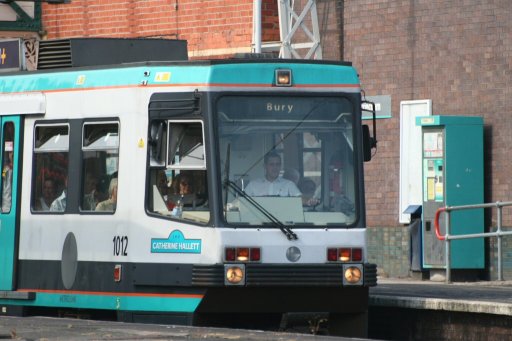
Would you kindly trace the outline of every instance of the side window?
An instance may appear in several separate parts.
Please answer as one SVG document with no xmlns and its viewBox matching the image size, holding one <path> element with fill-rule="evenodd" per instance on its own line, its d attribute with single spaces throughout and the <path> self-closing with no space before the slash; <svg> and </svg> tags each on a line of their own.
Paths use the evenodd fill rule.
<svg viewBox="0 0 512 341">
<path fill-rule="evenodd" d="M 99 212 L 115 212 L 117 201 L 117 183 L 119 151 L 119 126 L 118 122 L 103 122 L 99 123 L 85 123 L 83 127 L 82 156 L 83 174 L 81 188 L 81 200 L 80 207 L 82 211 Z"/>
<path fill-rule="evenodd" d="M 169 132 L 168 137 L 168 154 L 167 165 L 169 168 L 182 169 L 206 169 L 205 160 L 205 154 L 204 149 L 202 123 L 200 122 L 169 122 L 168 129 Z"/>
<path fill-rule="evenodd" d="M 208 199 L 203 126 L 202 121 L 168 121 L 167 128 L 166 168 L 158 167 L 151 168 L 150 175 L 150 201 L 149 210 L 153 213 L 159 214 L 177 219 L 202 223 L 208 223 L 210 216 L 208 205 Z"/>
<path fill-rule="evenodd" d="M 34 148 L 34 164 L 32 200 L 32 211 L 66 212 L 66 195 L 68 175 L 69 145 L 69 126 L 66 124 L 56 124 L 54 125 L 35 125 Z"/>
<path fill-rule="evenodd" d="M 11 208 L 12 198 L 12 187 L 13 165 L 14 139 L 14 124 L 11 122 L 6 122 L 3 127 L 2 139 L 3 149 L 2 180 L 2 212 L 6 213 L 10 212 Z"/>
</svg>

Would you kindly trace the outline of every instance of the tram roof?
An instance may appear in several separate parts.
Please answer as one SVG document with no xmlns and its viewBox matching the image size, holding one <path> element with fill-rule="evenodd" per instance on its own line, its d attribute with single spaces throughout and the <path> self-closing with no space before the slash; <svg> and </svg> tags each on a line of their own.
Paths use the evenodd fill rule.
<svg viewBox="0 0 512 341">
<path fill-rule="evenodd" d="M 174 41 L 156 40 L 145 46 L 164 46 L 169 52 L 178 49 L 175 54 L 166 55 L 167 60 L 146 60 L 143 58 L 162 58 L 162 53 L 154 53 L 143 54 L 132 46 L 141 43 L 137 40 L 113 39 L 98 39 L 103 47 L 109 44 L 120 46 L 129 52 L 134 52 L 135 56 L 110 56 L 104 50 L 100 54 L 104 57 L 79 58 L 71 62 L 51 64 L 58 67 L 49 67 L 49 61 L 43 70 L 10 72 L 0 74 L 0 93 L 18 93 L 38 91 L 54 91 L 141 86 L 196 86 L 262 87 L 271 84 L 276 69 L 285 68 L 292 70 L 294 85 L 327 86 L 340 86 L 359 87 L 359 81 L 357 73 L 350 62 L 322 60 L 308 60 L 269 58 L 265 55 L 245 55 L 241 58 L 202 60 L 186 60 L 183 48 L 187 46 L 185 41 Z M 86 40 L 75 52 L 92 46 L 97 40 Z M 59 56 L 66 53 L 56 52 Z M 128 62 L 116 62 L 120 60 Z"/>
</svg>

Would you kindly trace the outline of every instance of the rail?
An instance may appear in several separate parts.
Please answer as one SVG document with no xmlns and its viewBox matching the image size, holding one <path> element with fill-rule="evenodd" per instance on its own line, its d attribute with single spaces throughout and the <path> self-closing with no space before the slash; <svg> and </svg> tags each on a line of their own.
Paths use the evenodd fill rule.
<svg viewBox="0 0 512 341">
<path fill-rule="evenodd" d="M 512 202 L 498 202 L 492 203 L 458 206 L 448 206 L 439 208 L 436 212 L 434 221 L 436 237 L 440 240 L 445 240 L 446 274 L 446 283 L 451 283 L 451 276 L 450 241 L 460 239 L 482 238 L 497 237 L 498 253 L 498 280 L 503 282 L 502 257 L 502 236 L 512 235 L 512 231 L 502 231 L 502 208 L 508 206 L 512 206 Z M 482 208 L 496 208 L 497 220 L 496 232 L 489 232 L 470 234 L 450 235 L 450 212 L 452 211 L 474 209 L 479 209 Z M 445 223 L 446 231 L 444 235 L 440 235 L 439 218 L 442 212 L 446 213 Z"/>
</svg>

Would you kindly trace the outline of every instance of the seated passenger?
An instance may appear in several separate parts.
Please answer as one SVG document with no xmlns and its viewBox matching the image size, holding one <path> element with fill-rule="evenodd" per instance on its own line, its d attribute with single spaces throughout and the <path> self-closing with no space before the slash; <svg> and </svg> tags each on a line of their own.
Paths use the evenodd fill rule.
<svg viewBox="0 0 512 341">
<path fill-rule="evenodd" d="M 11 208 L 12 196 L 12 187 L 13 161 L 12 163 L 13 158 L 13 154 L 12 150 L 6 152 L 4 156 L 6 158 L 4 161 L 4 167 L 2 173 L 2 183 L 3 187 L 2 198 L 2 212 L 9 212 Z"/>
<path fill-rule="evenodd" d="M 329 170 L 330 174 L 329 193 L 329 205 L 332 210 L 336 211 L 341 212 L 347 215 L 353 214 L 355 211 L 355 205 L 351 199 L 346 195 L 344 186 L 343 185 L 343 165 L 340 150 L 331 157 L 330 161 Z"/>
<path fill-rule="evenodd" d="M 109 190 L 109 198 L 97 204 L 96 209 L 96 211 L 105 211 L 114 212 L 116 208 L 117 200 L 118 179 L 117 178 L 113 178 L 110 183 Z"/>
<path fill-rule="evenodd" d="M 318 205 L 319 201 L 315 196 L 316 186 L 315 182 L 312 179 L 308 178 L 304 178 L 299 181 L 298 187 L 302 193 L 302 201 L 304 206 L 314 206 Z"/>
<path fill-rule="evenodd" d="M 86 178 L 85 183 L 85 193 L 84 198 L 83 205 L 82 209 L 91 211 L 95 209 L 97 205 L 100 200 L 100 194 L 98 190 L 98 183 L 96 177 L 89 173 Z"/>
<path fill-rule="evenodd" d="M 36 202 L 35 206 L 35 210 L 40 211 L 49 211 L 52 203 L 55 199 L 55 184 L 53 180 L 49 178 L 48 178 L 44 180 L 42 191 L 42 194 Z"/>
<path fill-rule="evenodd" d="M 67 190 L 67 186 L 68 182 L 67 175 L 64 180 L 64 188 L 61 193 L 60 196 L 55 199 L 52 203 L 50 207 L 50 211 L 55 212 L 63 212 L 66 210 Z"/>
<path fill-rule="evenodd" d="M 246 194 L 253 196 L 293 196 L 291 197 L 301 196 L 301 193 L 295 184 L 291 181 L 279 176 L 281 169 L 281 157 L 276 152 L 272 151 L 265 155 L 264 160 L 265 176 L 263 178 L 252 180 L 245 189 Z"/>
<path fill-rule="evenodd" d="M 184 205 L 194 205 L 195 197 L 193 186 L 191 181 L 191 177 L 186 174 L 182 173 L 174 178 L 171 185 L 170 192 L 168 196 L 168 209 L 172 210 L 179 200 Z"/>
</svg>

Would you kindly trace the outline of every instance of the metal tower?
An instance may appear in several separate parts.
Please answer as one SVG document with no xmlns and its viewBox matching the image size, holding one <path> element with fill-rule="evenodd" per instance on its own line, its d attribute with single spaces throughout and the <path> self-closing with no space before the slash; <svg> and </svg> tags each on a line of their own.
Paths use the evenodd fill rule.
<svg viewBox="0 0 512 341">
<path fill-rule="evenodd" d="M 312 59 L 322 59 L 322 51 L 318 21 L 316 2 L 315 0 L 278 0 L 280 32 L 281 45 L 279 54 L 281 58 Z M 302 12 L 300 6 L 305 2 Z"/>
</svg>

